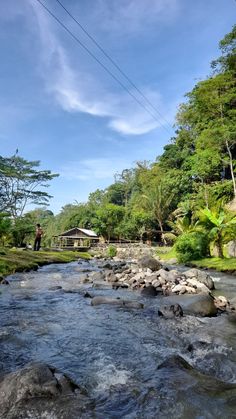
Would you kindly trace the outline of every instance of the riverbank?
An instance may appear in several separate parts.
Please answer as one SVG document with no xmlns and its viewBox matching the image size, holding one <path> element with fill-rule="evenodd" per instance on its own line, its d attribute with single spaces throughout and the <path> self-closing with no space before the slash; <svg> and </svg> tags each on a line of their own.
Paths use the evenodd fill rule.
<svg viewBox="0 0 236 419">
<path fill-rule="evenodd" d="M 187 266 L 200 268 L 205 269 L 213 269 L 220 272 L 231 273 L 236 273 L 236 258 L 230 258 L 225 257 L 225 258 L 210 257 L 208 258 L 201 259 L 199 260 L 191 261 L 186 264 Z M 176 254 L 173 248 L 167 247 L 162 247 L 157 250 L 156 255 L 162 260 L 168 262 L 172 259 L 172 260 L 176 259 L 177 261 Z"/>
<path fill-rule="evenodd" d="M 12 274 L 16 272 L 20 272 L 32 270 L 37 270 L 39 266 L 41 266 L 53 263 L 66 263 L 74 261 L 80 258 L 85 259 L 90 259 L 91 257 L 88 252 L 84 252 L 62 251 L 63 252 L 43 251 L 35 252 L 31 250 L 15 249 L 0 249 L 0 276 L 6 276 Z"/>
</svg>

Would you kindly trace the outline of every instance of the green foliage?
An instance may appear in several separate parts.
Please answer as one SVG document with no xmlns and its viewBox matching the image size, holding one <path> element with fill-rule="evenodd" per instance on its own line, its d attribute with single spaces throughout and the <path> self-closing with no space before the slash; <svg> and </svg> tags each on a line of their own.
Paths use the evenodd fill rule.
<svg viewBox="0 0 236 419">
<path fill-rule="evenodd" d="M 59 175 L 53 174 L 48 170 L 38 170 L 40 162 L 38 161 L 29 161 L 15 154 L 14 156 L 5 158 L 0 155 L 0 210 L 9 212 L 10 215 L 15 219 L 22 216 L 27 204 L 32 204 L 43 205 L 47 204 L 51 196 L 40 189 L 48 186 L 47 182 Z"/>
<path fill-rule="evenodd" d="M 199 230 L 199 221 L 193 222 L 191 218 L 188 216 L 186 215 L 182 217 L 178 217 L 175 222 L 169 222 L 169 224 L 172 228 L 176 235 L 180 235 L 184 233 L 188 233 L 193 232 Z"/>
<path fill-rule="evenodd" d="M 156 254 L 160 259 L 165 260 L 176 259 L 176 255 L 175 246 L 169 247 L 171 246 L 160 246 L 162 247 L 157 247 Z"/>
<path fill-rule="evenodd" d="M 122 220 L 123 220 L 125 213 L 125 208 L 114 204 L 109 203 L 100 207 L 96 212 L 96 214 L 94 220 L 94 225 L 99 234 L 100 234 L 104 237 L 109 241 L 110 241 L 111 237 L 114 238 L 116 237 L 116 229 L 119 225 Z"/>
<path fill-rule="evenodd" d="M 178 238 L 176 242 L 175 247 L 177 258 L 180 263 L 185 263 L 192 260 L 197 260 L 202 258 L 208 255 L 209 251 L 209 244 L 208 239 L 206 234 L 199 232 L 191 232 L 189 233 L 185 233 Z"/>
<path fill-rule="evenodd" d="M 107 254 L 109 258 L 110 256 L 111 258 L 116 256 L 117 252 L 117 248 L 113 245 L 109 245 L 107 250 Z"/>
<path fill-rule="evenodd" d="M 231 272 L 235 273 L 236 271 L 236 258 L 227 258 L 221 259 L 223 258 L 210 257 L 212 258 L 205 258 L 200 260 L 194 261 L 194 266 L 201 268 L 214 269 L 218 271 L 225 272 Z"/>
<path fill-rule="evenodd" d="M 168 245 L 166 246 L 170 246 L 172 245 L 176 242 L 177 238 L 176 235 L 170 232 L 166 233 L 164 233 L 164 236 L 163 234 L 166 244 Z"/>
<path fill-rule="evenodd" d="M 0 213 L 0 242 L 3 247 L 9 243 L 10 235 L 11 221 L 7 213 Z"/>
<path fill-rule="evenodd" d="M 29 241 L 33 234 L 33 238 L 35 229 L 34 224 L 33 225 L 31 218 L 26 215 L 27 216 L 17 218 L 12 225 L 11 230 L 12 241 L 12 245 L 17 247 L 20 246 L 20 247 L 26 245 L 26 241 Z"/>
<path fill-rule="evenodd" d="M 217 209 L 217 207 L 212 210 L 206 208 L 200 211 L 200 216 L 201 224 L 207 232 L 210 243 L 211 241 L 216 247 L 218 252 L 218 256 L 222 258 L 224 257 L 223 252 L 223 244 L 230 241 L 236 237 L 236 215 L 233 213 L 226 210 L 219 206 Z"/>
<path fill-rule="evenodd" d="M 153 163 L 145 161 L 136 163 L 134 168 L 123 170 L 120 174 L 116 174 L 114 182 L 104 190 L 97 190 L 89 195 L 88 203 L 67 204 L 57 216 L 47 216 L 44 220 L 38 213 L 38 218 L 45 232 L 44 240 L 49 244 L 52 236 L 76 226 L 94 230 L 106 240 L 117 239 L 141 240 L 145 237 L 152 238 L 161 233 L 164 242 L 174 241 L 173 235 L 183 235 L 190 234 L 190 242 L 189 257 L 194 257 L 192 246 L 193 241 L 198 247 L 202 232 L 197 232 L 205 228 L 210 240 L 222 249 L 222 245 L 234 232 L 233 224 L 223 227 L 231 220 L 223 219 L 221 225 L 212 223 L 209 216 L 207 221 L 199 223 L 199 211 L 204 207 L 216 210 L 219 201 L 226 203 L 232 201 L 236 196 L 236 179 L 235 175 L 236 163 L 236 53 L 236 24 L 220 43 L 221 56 L 212 63 L 213 73 L 200 82 L 187 94 L 185 103 L 180 106 L 176 118 L 176 134 L 164 148 L 163 154 Z M 28 162 L 15 156 L 6 161 L 0 160 L 0 172 L 10 181 L 16 166 L 23 170 L 23 179 L 33 180 L 38 173 L 36 169 L 38 162 Z M 4 203 L 4 188 L 1 196 L 0 192 L 0 204 Z M 19 199 L 16 210 L 20 211 Z M 37 217 L 32 217 L 33 225 Z M 187 248 L 188 239 L 183 247 Z M 29 195 L 29 201 L 34 197 Z M 39 194 L 38 199 L 43 197 Z"/>
</svg>

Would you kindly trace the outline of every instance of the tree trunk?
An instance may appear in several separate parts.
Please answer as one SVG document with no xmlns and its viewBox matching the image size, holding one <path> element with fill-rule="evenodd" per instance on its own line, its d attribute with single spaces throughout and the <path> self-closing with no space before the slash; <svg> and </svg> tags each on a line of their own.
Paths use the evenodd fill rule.
<svg viewBox="0 0 236 419">
<path fill-rule="evenodd" d="M 221 235 L 219 235 L 216 242 L 216 246 L 218 254 L 218 255 L 220 258 L 224 258 L 223 251 L 223 246 L 222 239 Z"/>
<path fill-rule="evenodd" d="M 158 221 L 160 227 L 161 233 L 161 237 L 165 246 L 167 245 L 167 243 L 164 236 L 164 232 L 162 222 L 163 221 L 159 220 Z"/>
<path fill-rule="evenodd" d="M 232 154 L 230 149 L 229 140 L 227 133 L 226 132 L 224 136 L 225 138 L 225 142 L 227 150 L 229 156 L 230 164 L 230 169 L 232 181 L 233 182 L 234 200 L 236 197 L 236 183 L 234 175 L 233 164 Z M 225 130 L 224 118 L 222 102 L 220 105 L 221 120 L 222 122 L 222 126 Z"/>
<path fill-rule="evenodd" d="M 233 162 L 232 155 L 229 144 L 227 138 L 225 141 L 230 161 L 230 168 L 231 176 L 233 184 L 234 198 L 236 198 L 236 183 L 234 175 Z"/>
</svg>

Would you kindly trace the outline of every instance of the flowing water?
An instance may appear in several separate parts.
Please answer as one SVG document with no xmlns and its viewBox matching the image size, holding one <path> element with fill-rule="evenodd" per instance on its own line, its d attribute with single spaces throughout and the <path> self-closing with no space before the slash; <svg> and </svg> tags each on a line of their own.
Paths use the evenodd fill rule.
<svg viewBox="0 0 236 419">
<path fill-rule="evenodd" d="M 82 269 L 97 269 L 95 262 L 74 262 L 66 265 L 49 265 L 34 272 L 16 274 L 9 277 L 10 286 L 1 286 L 0 307 L 0 375 L 13 371 L 31 361 L 43 361 L 56 367 L 68 375 L 76 382 L 86 387 L 90 396 L 95 401 L 94 418 L 144 418 L 236 418 L 236 386 L 228 385 L 236 382 L 236 324 L 230 322 L 226 314 L 213 318 L 200 318 L 187 315 L 180 319 L 168 320 L 158 317 L 157 310 L 165 297 L 144 299 L 136 292 L 125 290 L 111 290 L 105 286 L 100 289 L 93 288 L 89 285 L 79 283 Z M 104 295 L 142 301 L 145 305 L 143 310 L 104 305 L 93 307 L 89 298 L 84 298 L 85 290 L 94 295 Z M 232 276 L 214 273 L 216 286 L 222 294 L 232 298 L 236 293 L 236 279 Z M 190 371 L 178 364 L 161 364 L 173 355 L 180 355 L 195 368 Z M 57 286 L 78 292 L 65 292 L 61 289 L 49 289 Z"/>
</svg>

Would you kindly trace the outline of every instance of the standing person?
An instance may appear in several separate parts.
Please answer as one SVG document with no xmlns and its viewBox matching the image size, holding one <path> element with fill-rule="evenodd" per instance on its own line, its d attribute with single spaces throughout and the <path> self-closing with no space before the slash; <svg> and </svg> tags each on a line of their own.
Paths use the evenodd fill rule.
<svg viewBox="0 0 236 419">
<path fill-rule="evenodd" d="M 41 242 L 42 234 L 43 236 L 43 231 L 39 223 L 38 225 L 37 223 L 36 228 L 36 234 L 34 244 L 34 251 L 39 251 Z"/>
</svg>

